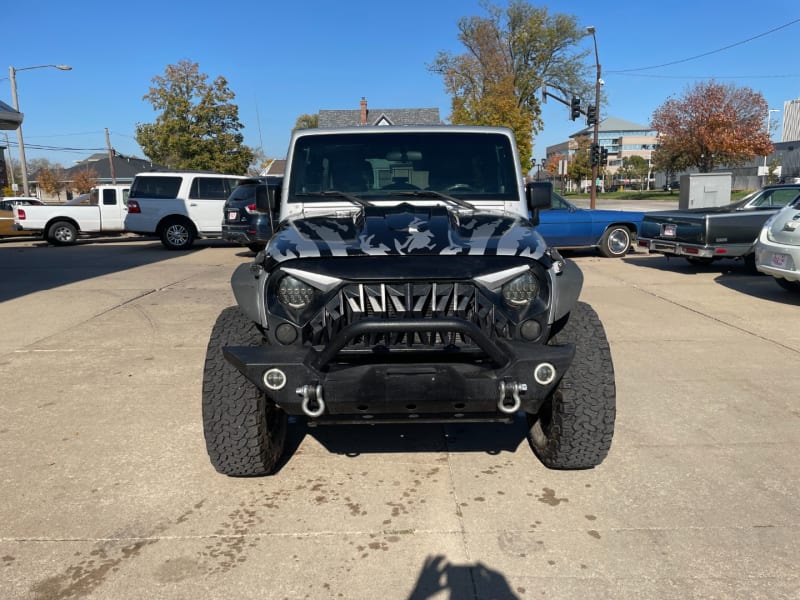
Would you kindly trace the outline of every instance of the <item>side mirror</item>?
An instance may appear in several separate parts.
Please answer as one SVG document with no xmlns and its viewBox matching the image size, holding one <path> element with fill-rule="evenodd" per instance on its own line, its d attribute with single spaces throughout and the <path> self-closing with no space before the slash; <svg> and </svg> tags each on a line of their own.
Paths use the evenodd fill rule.
<svg viewBox="0 0 800 600">
<path fill-rule="evenodd" d="M 551 182 L 528 182 L 525 187 L 527 207 L 530 213 L 533 224 L 538 226 L 539 222 L 539 210 L 552 207 L 552 189 L 553 187 Z"/>
</svg>

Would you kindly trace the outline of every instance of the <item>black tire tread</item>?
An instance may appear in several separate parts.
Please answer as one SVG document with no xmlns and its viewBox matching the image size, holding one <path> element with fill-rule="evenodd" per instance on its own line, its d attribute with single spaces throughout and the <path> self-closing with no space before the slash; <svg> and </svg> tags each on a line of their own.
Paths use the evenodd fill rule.
<svg viewBox="0 0 800 600">
<path fill-rule="evenodd" d="M 545 466 L 555 469 L 585 469 L 597 466 L 605 459 L 610 449 L 613 436 L 616 413 L 616 390 L 613 363 L 608 340 L 598 315 L 588 303 L 578 302 L 571 312 L 569 320 L 561 332 L 553 338 L 553 343 L 573 343 L 576 347 L 575 359 L 538 417 L 529 415 L 529 441 L 534 451 Z"/>
<path fill-rule="evenodd" d="M 208 344 L 204 368 L 202 392 L 202 412 L 204 433 L 208 454 L 212 464 L 218 472 L 232 476 L 256 476 L 269 474 L 274 470 L 283 452 L 286 438 L 287 419 L 286 414 L 253 385 L 234 367 L 225 360 L 222 354 L 222 347 L 229 345 L 261 345 L 263 337 L 255 326 L 235 305 L 223 310 L 215 322 Z"/>
</svg>

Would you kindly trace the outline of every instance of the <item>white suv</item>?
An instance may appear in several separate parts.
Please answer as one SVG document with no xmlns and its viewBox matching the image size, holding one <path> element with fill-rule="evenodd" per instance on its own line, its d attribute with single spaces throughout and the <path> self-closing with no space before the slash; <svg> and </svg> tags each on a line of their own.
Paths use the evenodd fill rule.
<svg viewBox="0 0 800 600">
<path fill-rule="evenodd" d="M 175 171 L 154 171 L 137 174 L 131 186 L 128 204 L 128 213 L 125 219 L 125 229 L 130 232 L 145 235 L 158 235 L 166 248 L 173 250 L 189 249 L 196 238 L 220 238 L 224 203 L 233 190 L 244 177 L 205 172 Z"/>
</svg>

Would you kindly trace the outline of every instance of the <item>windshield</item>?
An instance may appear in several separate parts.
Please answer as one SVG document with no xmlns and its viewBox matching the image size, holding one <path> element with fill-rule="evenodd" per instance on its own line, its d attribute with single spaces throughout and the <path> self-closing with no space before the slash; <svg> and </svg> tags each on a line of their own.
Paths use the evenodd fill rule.
<svg viewBox="0 0 800 600">
<path fill-rule="evenodd" d="M 462 200 L 483 200 L 512 201 L 518 200 L 517 170 L 509 139 L 500 133 L 422 132 L 386 133 L 313 135 L 299 138 L 295 146 L 290 181 L 289 202 L 331 201 L 332 196 L 325 192 L 341 192 L 371 201 L 385 199 L 397 199 L 416 191 L 436 192 Z M 437 198 L 434 192 L 424 196 Z"/>
</svg>

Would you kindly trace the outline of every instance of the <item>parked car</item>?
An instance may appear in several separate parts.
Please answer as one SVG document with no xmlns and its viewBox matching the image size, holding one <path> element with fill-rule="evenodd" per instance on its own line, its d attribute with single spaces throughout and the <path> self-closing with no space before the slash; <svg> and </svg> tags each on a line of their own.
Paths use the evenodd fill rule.
<svg viewBox="0 0 800 600">
<path fill-rule="evenodd" d="M 128 203 L 128 211 L 124 225 L 126 231 L 143 235 L 158 235 L 166 248 L 172 250 L 188 250 L 197 238 L 221 238 L 221 228 L 220 211 L 233 190 L 244 177 L 201 171 L 184 171 L 164 170 L 143 172 L 136 175 L 131 185 Z"/>
<path fill-rule="evenodd" d="M 30 235 L 31 232 L 15 230 L 14 223 L 13 206 L 31 206 L 44 204 L 40 200 L 30 197 L 4 197 L 0 199 L 0 237 L 7 236 L 13 236 Z"/>
<path fill-rule="evenodd" d="M 658 253 L 670 256 L 683 256 L 691 265 L 705 265 L 719 259 L 735 259 L 744 261 L 748 268 L 754 268 L 754 247 L 764 223 L 785 206 L 794 202 L 800 192 L 800 184 L 766 186 L 737 201 L 721 206 L 706 207 L 658 212 L 648 212 L 644 217 L 638 244 L 652 253 Z"/>
<path fill-rule="evenodd" d="M 800 197 L 791 204 L 782 209 L 767 221 L 761 231 L 755 247 L 755 263 L 758 271 L 773 276 L 778 284 L 785 289 L 800 293 Z"/>
<path fill-rule="evenodd" d="M 254 253 L 264 249 L 274 230 L 274 225 L 277 221 L 277 216 L 274 212 L 270 213 L 260 212 L 256 210 L 257 196 L 272 191 L 275 197 L 279 198 L 282 178 L 276 175 L 243 180 L 232 192 L 225 203 L 223 211 L 222 230 L 222 238 L 246 246 Z"/>
<path fill-rule="evenodd" d="M 583 209 L 574 205 L 553 191 L 551 208 L 539 211 L 540 222 L 537 229 L 551 246 L 561 249 L 596 248 L 605 257 L 621 257 L 626 255 L 634 244 L 640 230 L 644 213 L 637 211 L 607 210 L 601 209 Z"/>
</svg>

